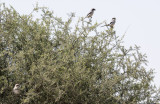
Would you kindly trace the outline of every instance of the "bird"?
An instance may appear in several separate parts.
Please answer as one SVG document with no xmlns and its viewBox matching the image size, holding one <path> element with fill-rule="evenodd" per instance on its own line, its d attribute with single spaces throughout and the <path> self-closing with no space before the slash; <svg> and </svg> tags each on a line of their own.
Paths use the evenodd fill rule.
<svg viewBox="0 0 160 104">
<path fill-rule="evenodd" d="M 13 89 L 13 93 L 17 95 L 21 94 L 20 93 L 20 85 L 19 84 L 15 84 L 15 85 Z"/>
<path fill-rule="evenodd" d="M 95 10 L 97 9 L 93 8 L 92 8 L 90 12 L 89 12 L 85 18 L 92 18 L 93 15 Z"/>
<path fill-rule="evenodd" d="M 111 23 L 103 26 L 101 27 L 107 26 L 111 26 L 109 27 L 113 28 L 116 22 L 116 18 L 112 18 L 112 21 L 110 22 Z"/>
</svg>

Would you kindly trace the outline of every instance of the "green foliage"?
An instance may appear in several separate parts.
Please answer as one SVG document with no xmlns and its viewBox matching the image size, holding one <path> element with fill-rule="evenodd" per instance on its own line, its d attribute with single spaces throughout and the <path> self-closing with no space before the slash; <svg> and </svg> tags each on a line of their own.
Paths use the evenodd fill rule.
<svg viewBox="0 0 160 104">
<path fill-rule="evenodd" d="M 153 70 L 146 71 L 146 64 L 147 62 L 145 54 L 141 54 L 138 46 L 132 47 L 128 49 L 123 46 L 123 38 L 117 36 L 114 30 L 110 29 L 99 31 L 100 25 L 103 23 L 94 23 L 91 21 L 87 22 L 81 17 L 75 25 L 73 24 L 74 14 L 69 15 L 68 21 L 63 21 L 60 17 L 55 17 L 53 13 L 46 8 L 37 6 L 30 15 L 21 15 L 12 8 L 5 7 L 5 5 L 1 3 L 0 18 L 0 103 L 5 104 L 134 104 L 154 102 L 158 102 L 158 98 L 152 98 L 156 90 L 151 84 L 153 77 Z M 15 96 L 12 92 L 13 87 L 18 82 L 21 86 L 21 96 Z M 41 13 L 41 17 L 36 19 L 32 17 L 35 12 Z"/>
</svg>

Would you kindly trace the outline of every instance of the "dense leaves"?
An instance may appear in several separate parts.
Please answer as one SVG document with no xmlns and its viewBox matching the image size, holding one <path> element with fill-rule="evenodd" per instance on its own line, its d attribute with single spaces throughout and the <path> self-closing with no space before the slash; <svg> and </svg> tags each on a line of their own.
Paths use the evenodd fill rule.
<svg viewBox="0 0 160 104">
<path fill-rule="evenodd" d="M 0 103 L 5 104 L 82 104 L 133 104 L 158 102 L 159 94 L 154 97 L 156 90 L 151 84 L 153 77 L 153 70 L 147 70 L 146 67 L 147 62 L 145 54 L 140 53 L 138 46 L 128 48 L 128 49 L 123 46 L 123 38 L 116 35 L 114 29 L 106 28 L 99 26 L 103 23 L 95 23 L 92 21 L 80 17 L 76 24 L 73 23 L 74 15 L 72 12 L 68 17 L 68 21 L 64 21 L 60 18 L 56 17 L 53 13 L 46 8 L 37 6 L 30 15 L 21 15 L 15 11 L 12 7 L 8 8 L 3 4 L 1 4 L 0 17 Z M 17 82 L 21 85 L 21 95 L 17 96 L 12 93 L 12 89 Z M 41 15 L 39 19 L 32 16 L 37 12 Z"/>
</svg>

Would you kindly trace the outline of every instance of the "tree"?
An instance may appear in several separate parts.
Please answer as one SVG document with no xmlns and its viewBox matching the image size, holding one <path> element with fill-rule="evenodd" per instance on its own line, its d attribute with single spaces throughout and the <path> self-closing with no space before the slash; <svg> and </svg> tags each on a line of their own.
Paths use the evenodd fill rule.
<svg viewBox="0 0 160 104">
<path fill-rule="evenodd" d="M 138 46 L 131 47 L 127 49 L 123 44 L 123 38 L 116 35 L 114 29 L 103 28 L 104 30 L 99 29 L 102 23 L 94 23 L 90 20 L 89 22 L 82 17 L 77 21 L 76 25 L 73 24 L 74 14 L 71 12 L 67 21 L 63 21 L 61 18 L 54 16 L 53 12 L 48 10 L 48 8 L 36 6 L 31 14 L 27 15 L 21 15 L 12 7 L 5 7 L 5 4 L 1 4 L 0 16 L 0 89 L 0 102 L 4 104 L 21 104 L 86 104 L 84 103 L 92 104 L 134 104 L 145 103 L 158 102 L 158 97 L 154 97 L 155 92 L 158 91 L 151 83 L 153 79 L 153 70 L 149 69 L 147 72 L 146 63 L 147 65 L 146 55 L 141 53 Z M 12 92 L 13 87 L 18 82 L 21 86 L 21 96 L 15 96 Z M 35 12 L 41 13 L 41 18 L 36 18 L 33 16 Z"/>
</svg>

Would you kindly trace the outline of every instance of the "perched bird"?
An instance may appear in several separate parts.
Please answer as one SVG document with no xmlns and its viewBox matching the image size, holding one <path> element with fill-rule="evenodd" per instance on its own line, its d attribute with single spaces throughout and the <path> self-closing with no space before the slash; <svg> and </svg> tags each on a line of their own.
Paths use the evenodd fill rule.
<svg viewBox="0 0 160 104">
<path fill-rule="evenodd" d="M 107 26 L 111 26 L 109 27 L 113 28 L 116 22 L 116 18 L 112 18 L 112 21 L 110 22 L 111 23 L 103 26 L 101 27 Z"/>
<path fill-rule="evenodd" d="M 91 10 L 87 15 L 85 18 L 92 18 L 93 15 L 95 10 L 97 10 L 93 8 L 92 10 L 91 8 Z"/>
<path fill-rule="evenodd" d="M 20 94 L 20 85 L 19 84 L 15 84 L 14 88 L 13 89 L 13 93 L 17 95 Z"/>
</svg>

